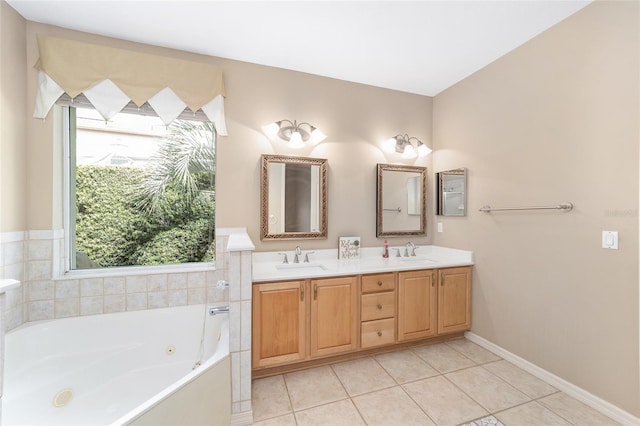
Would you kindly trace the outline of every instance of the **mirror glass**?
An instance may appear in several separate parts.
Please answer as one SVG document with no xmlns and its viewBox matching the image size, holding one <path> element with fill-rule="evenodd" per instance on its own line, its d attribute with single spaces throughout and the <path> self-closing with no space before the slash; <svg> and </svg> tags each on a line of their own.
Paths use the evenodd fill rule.
<svg viewBox="0 0 640 426">
<path fill-rule="evenodd" d="M 327 160 L 311 158 L 274 155 L 262 155 L 261 160 L 261 240 L 298 239 L 327 239 Z"/>
<path fill-rule="evenodd" d="M 466 216 L 466 168 L 460 168 L 436 173 L 437 197 L 436 214 L 446 216 Z"/>
<path fill-rule="evenodd" d="M 377 228 L 376 233 L 377 237 L 389 236 L 426 235 L 426 167 L 420 167 L 384 164 L 377 164 Z"/>
</svg>

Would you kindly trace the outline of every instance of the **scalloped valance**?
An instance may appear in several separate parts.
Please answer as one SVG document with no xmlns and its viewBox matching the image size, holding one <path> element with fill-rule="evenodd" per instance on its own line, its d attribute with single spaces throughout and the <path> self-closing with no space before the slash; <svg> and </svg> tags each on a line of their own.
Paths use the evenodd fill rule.
<svg viewBox="0 0 640 426">
<path fill-rule="evenodd" d="M 101 114 L 107 120 L 119 112 L 131 101 L 139 107 L 147 102 L 166 125 L 177 118 L 187 107 L 194 112 L 201 110 L 215 125 L 218 135 L 227 135 L 224 113 L 224 85 L 222 72 L 216 65 L 136 52 L 110 47 L 45 36 L 38 36 L 39 59 L 35 66 L 39 71 L 34 118 L 44 118 L 58 99 L 65 93 L 73 98 L 82 93 Z"/>
</svg>

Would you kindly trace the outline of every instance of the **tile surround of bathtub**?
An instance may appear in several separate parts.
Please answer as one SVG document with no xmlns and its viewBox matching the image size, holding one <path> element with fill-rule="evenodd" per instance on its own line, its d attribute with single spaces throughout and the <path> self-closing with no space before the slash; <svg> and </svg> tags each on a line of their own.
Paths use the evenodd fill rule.
<svg viewBox="0 0 640 426">
<path fill-rule="evenodd" d="M 230 346 L 232 369 L 232 413 L 235 417 L 241 414 L 251 413 L 251 313 L 252 305 L 251 300 L 252 294 L 251 290 L 252 276 L 252 255 L 251 251 L 244 250 L 227 252 L 228 270 L 230 318 Z"/>
<path fill-rule="evenodd" d="M 222 279 L 229 279 L 229 257 L 226 250 L 229 234 L 217 236 L 216 269 L 209 271 L 180 272 L 124 275 L 66 279 L 61 272 L 65 270 L 64 247 L 64 232 L 60 230 L 34 230 L 23 232 L 0 233 L 0 277 L 11 278 L 21 281 L 21 288 L 7 291 L 5 326 L 8 331 L 28 321 L 118 312 L 206 303 L 224 303 L 227 299 L 226 291 L 216 288 L 216 282 Z"/>
</svg>

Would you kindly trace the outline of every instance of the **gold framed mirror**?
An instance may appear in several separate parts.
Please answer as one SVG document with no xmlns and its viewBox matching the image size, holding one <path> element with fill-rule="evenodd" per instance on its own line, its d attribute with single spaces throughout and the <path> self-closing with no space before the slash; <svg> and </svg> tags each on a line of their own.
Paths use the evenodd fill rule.
<svg viewBox="0 0 640 426">
<path fill-rule="evenodd" d="M 327 160 L 323 159 L 277 155 L 261 155 L 261 240 L 306 239 L 327 239 Z"/>
<path fill-rule="evenodd" d="M 383 237 L 417 235 L 426 235 L 426 197 L 427 171 L 426 167 L 396 165 L 386 164 L 377 164 L 377 216 L 376 237 Z"/>
</svg>

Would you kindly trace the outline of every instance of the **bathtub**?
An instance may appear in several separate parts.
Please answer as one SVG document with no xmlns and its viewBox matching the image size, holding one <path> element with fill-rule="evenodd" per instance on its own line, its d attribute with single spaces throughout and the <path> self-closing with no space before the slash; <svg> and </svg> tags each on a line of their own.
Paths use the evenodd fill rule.
<svg viewBox="0 0 640 426">
<path fill-rule="evenodd" d="M 6 334 L 5 345 L 4 392 L 2 399 L 2 425 L 162 425 L 230 424 L 231 398 L 228 319 L 227 314 L 209 315 L 204 304 L 181 307 L 79 317 L 47 321 L 30 322 Z M 202 357 L 200 347 L 203 320 L 206 324 Z"/>
</svg>

